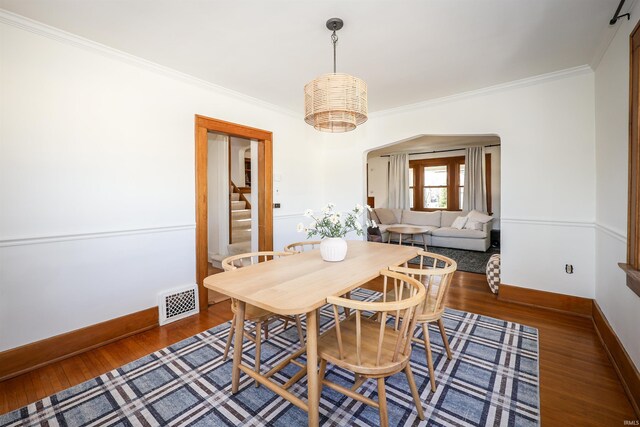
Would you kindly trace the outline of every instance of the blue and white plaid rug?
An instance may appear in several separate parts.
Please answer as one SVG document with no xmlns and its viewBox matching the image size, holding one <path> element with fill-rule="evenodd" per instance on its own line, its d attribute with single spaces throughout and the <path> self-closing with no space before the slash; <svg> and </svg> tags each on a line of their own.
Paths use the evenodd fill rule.
<svg viewBox="0 0 640 427">
<path fill-rule="evenodd" d="M 31 425 L 54 426 L 106 425 L 113 426 L 290 426 L 307 424 L 307 414 L 262 386 L 256 389 L 253 380 L 242 374 L 239 394 L 231 395 L 231 357 L 223 363 L 222 356 L 230 321 L 88 381 L 1 416 L 0 426 L 24 426 Z M 456 310 L 447 309 L 444 320 L 454 359 L 447 360 L 437 325 L 431 325 L 430 331 L 437 385 L 435 394 L 430 388 L 424 348 L 414 342 L 411 364 L 427 420 L 420 422 L 403 372 L 386 379 L 390 425 L 469 426 L 539 426 L 539 401 L 538 334 L 535 328 Z M 327 426 L 379 426 L 378 410 L 324 387 L 320 404 L 320 423 Z M 262 373 L 299 347 L 295 325 L 283 331 L 281 321 L 272 324 L 269 339 L 262 342 Z M 326 375 L 330 380 L 350 386 L 354 375 L 329 364 Z M 359 389 L 361 393 L 377 401 L 376 382 L 370 379 Z M 272 378 L 283 384 L 300 368 L 290 365 Z M 327 305 L 321 315 L 321 331 L 333 326 L 332 310 Z M 244 362 L 253 367 L 255 344 L 245 341 Z M 306 400 L 307 383 L 304 377 L 289 390 Z M 352 292 L 354 298 L 372 300 L 380 295 L 366 290 Z M 421 328 L 417 328 L 416 337 L 422 334 Z"/>
</svg>

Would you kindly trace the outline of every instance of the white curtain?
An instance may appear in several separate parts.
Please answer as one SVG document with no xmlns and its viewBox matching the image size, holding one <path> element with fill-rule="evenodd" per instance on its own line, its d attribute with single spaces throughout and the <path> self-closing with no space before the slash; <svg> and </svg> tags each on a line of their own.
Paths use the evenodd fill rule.
<svg viewBox="0 0 640 427">
<path fill-rule="evenodd" d="M 388 208 L 410 209 L 409 178 L 409 155 L 405 153 L 403 154 L 394 154 L 390 155 L 388 190 Z"/>
<path fill-rule="evenodd" d="M 476 210 L 483 212 L 487 212 L 486 184 L 486 175 L 485 152 L 484 147 L 471 147 L 466 149 L 465 158 L 465 171 L 464 186 L 463 209 L 467 211 Z"/>
</svg>

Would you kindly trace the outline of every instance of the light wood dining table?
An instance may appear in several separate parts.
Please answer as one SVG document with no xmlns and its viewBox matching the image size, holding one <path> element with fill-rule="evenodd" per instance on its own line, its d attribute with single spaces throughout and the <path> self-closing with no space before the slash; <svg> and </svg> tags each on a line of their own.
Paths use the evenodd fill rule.
<svg viewBox="0 0 640 427">
<path fill-rule="evenodd" d="M 209 276 L 204 281 L 205 287 L 238 300 L 237 320 L 235 328 L 232 380 L 232 394 L 238 392 L 241 371 L 300 408 L 308 412 L 308 426 L 317 426 L 319 422 L 318 356 L 317 352 L 319 309 L 326 304 L 326 297 L 343 295 L 377 277 L 380 270 L 403 264 L 417 255 L 418 248 L 361 241 L 348 241 L 348 251 L 345 260 L 338 262 L 323 261 L 318 250 L 309 251 Z M 306 402 L 263 375 L 256 373 L 254 368 L 241 363 L 244 323 L 244 314 L 247 303 L 280 315 L 306 314 L 307 339 L 306 345 L 308 397 Z"/>
</svg>

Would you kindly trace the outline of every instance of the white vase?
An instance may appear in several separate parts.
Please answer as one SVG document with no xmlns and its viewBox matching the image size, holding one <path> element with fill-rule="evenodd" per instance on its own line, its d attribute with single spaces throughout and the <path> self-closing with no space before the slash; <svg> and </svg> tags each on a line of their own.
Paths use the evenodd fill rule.
<svg viewBox="0 0 640 427">
<path fill-rule="evenodd" d="M 321 241 L 320 250 L 321 256 L 324 261 L 335 262 L 341 261 L 345 259 L 347 251 L 347 242 L 342 238 L 326 238 Z"/>
</svg>

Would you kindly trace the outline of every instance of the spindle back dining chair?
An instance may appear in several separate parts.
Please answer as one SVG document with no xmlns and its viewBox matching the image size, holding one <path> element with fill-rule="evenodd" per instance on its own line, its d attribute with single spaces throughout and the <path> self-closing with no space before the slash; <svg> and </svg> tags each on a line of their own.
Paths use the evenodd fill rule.
<svg viewBox="0 0 640 427">
<path fill-rule="evenodd" d="M 318 340 L 318 353 L 320 360 L 320 387 L 325 386 L 378 409 L 382 426 L 388 426 L 388 415 L 386 399 L 385 378 L 404 370 L 420 419 L 425 419 L 420 399 L 409 363 L 411 351 L 411 340 L 417 320 L 416 313 L 423 303 L 426 295 L 425 287 L 418 281 L 406 275 L 383 269 L 380 274 L 383 278 L 383 300 L 376 302 L 364 302 L 336 296 L 327 297 L 327 303 L 332 304 L 335 320 L 335 326 L 323 334 Z M 350 389 L 325 379 L 327 362 L 353 372 L 356 376 L 355 385 Z M 367 378 L 377 379 L 378 402 L 355 392 Z M 397 315 L 401 310 L 404 314 L 397 329 L 388 325 L 387 321 L 393 312 Z M 352 313 L 347 319 L 340 321 L 339 307 L 350 309 Z M 385 299 L 388 291 L 398 296 L 392 302 Z M 372 319 L 371 313 L 377 315 L 378 321 Z"/>
<path fill-rule="evenodd" d="M 301 345 L 304 346 L 304 336 L 299 316 L 281 316 L 255 306 L 247 304 L 245 310 L 244 320 L 256 323 L 251 336 L 250 332 L 244 331 L 245 337 L 256 344 L 255 357 L 255 371 L 260 374 L 260 366 L 262 331 L 264 327 L 265 339 L 268 339 L 268 326 L 270 321 L 274 318 L 281 318 L 285 323 L 284 328 L 285 330 L 290 320 L 295 321 L 298 330 L 298 334 Z M 241 254 L 228 257 L 222 261 L 222 266 L 225 271 L 229 271 L 255 264 L 259 262 L 267 262 L 280 257 L 293 255 L 291 252 L 273 251 L 262 251 Z M 231 309 L 233 313 L 232 324 L 228 335 L 222 360 L 226 360 L 233 337 L 235 329 L 237 308 L 238 301 L 232 297 L 231 302 Z"/>
<path fill-rule="evenodd" d="M 457 268 L 457 263 L 450 258 L 438 254 L 422 251 L 418 251 L 419 263 L 417 268 L 407 267 L 390 267 L 390 270 L 407 275 L 420 281 L 426 289 L 426 297 L 417 314 L 417 322 L 422 325 L 423 333 L 422 341 L 424 344 L 432 391 L 436 391 L 435 371 L 431 346 L 427 325 L 431 322 L 437 322 L 448 359 L 452 360 L 452 354 L 442 318 L 445 310 L 445 298 L 449 289 L 453 276 Z M 393 299 L 395 295 L 388 295 L 388 299 Z M 414 336 L 413 341 L 422 342 Z M 401 315 L 396 318 L 397 323 Z"/>
</svg>

